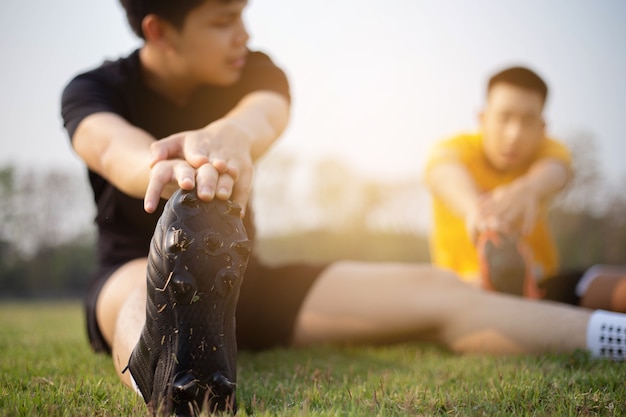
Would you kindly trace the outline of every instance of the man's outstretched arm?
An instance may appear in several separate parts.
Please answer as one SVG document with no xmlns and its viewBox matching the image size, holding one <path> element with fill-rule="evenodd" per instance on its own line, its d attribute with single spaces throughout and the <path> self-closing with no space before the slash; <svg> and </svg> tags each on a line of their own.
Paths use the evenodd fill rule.
<svg viewBox="0 0 626 417">
<path fill-rule="evenodd" d="M 425 182 L 431 193 L 442 201 L 447 205 L 449 209 L 465 220 L 466 228 L 471 239 L 473 240 L 477 232 L 487 226 L 482 224 L 483 220 L 480 208 L 481 202 L 481 192 L 469 173 L 462 163 L 451 160 L 445 162 L 441 162 L 431 167 L 427 172 L 425 176 Z"/>
<path fill-rule="evenodd" d="M 518 222 L 522 232 L 526 234 L 530 233 L 535 224 L 540 205 L 545 201 L 554 196 L 566 186 L 571 175 L 569 165 L 563 161 L 555 158 L 548 157 L 537 160 L 530 168 L 525 175 L 521 176 L 509 184 L 495 189 L 491 192 L 489 200 L 489 212 L 501 223 L 507 227 L 511 227 Z"/>
<path fill-rule="evenodd" d="M 92 170 L 105 178 L 117 188 L 129 195 L 138 198 L 145 197 L 145 208 L 149 213 L 155 210 L 161 197 L 167 198 L 178 188 L 191 189 L 197 186 L 201 198 L 209 200 L 216 196 L 223 199 L 232 198 L 245 208 L 248 201 L 254 172 L 254 160 L 261 156 L 283 132 L 289 118 L 289 105 L 286 99 L 278 94 L 270 92 L 254 92 L 244 97 L 231 112 L 202 129 L 179 133 L 158 141 L 145 131 L 134 126 L 117 114 L 106 112 L 95 113 L 87 117 L 79 124 L 73 137 L 73 148 Z"/>
</svg>

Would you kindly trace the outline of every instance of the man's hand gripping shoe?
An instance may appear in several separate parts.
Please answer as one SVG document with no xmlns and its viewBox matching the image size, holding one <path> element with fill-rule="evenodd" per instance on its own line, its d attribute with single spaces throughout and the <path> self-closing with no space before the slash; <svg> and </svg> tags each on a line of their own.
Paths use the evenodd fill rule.
<svg viewBox="0 0 626 417">
<path fill-rule="evenodd" d="M 251 247 L 240 216 L 240 207 L 233 202 L 218 200 L 202 202 L 193 191 L 178 190 L 169 200 L 157 225 L 151 244 L 148 263 L 146 321 L 139 341 L 131 355 L 128 366 L 132 377 L 153 414 L 195 416 L 204 408 L 209 412 L 222 411 L 236 413 L 236 357 L 235 312 L 243 276 Z"/>
</svg>

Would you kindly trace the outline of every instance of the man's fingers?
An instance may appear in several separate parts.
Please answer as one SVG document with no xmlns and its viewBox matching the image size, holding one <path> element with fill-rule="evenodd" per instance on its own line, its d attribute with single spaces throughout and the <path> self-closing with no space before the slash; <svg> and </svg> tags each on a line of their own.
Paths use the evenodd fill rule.
<svg viewBox="0 0 626 417">
<path fill-rule="evenodd" d="M 199 140 L 194 140 L 193 134 L 196 138 L 198 133 L 189 133 L 189 137 L 184 141 L 184 145 L 182 150 L 183 154 L 183 158 L 192 166 L 197 169 L 201 168 L 204 164 L 208 163 L 210 160 L 208 152 Z"/>
<path fill-rule="evenodd" d="M 167 197 L 166 193 L 177 188 L 181 188 L 189 191 L 195 187 L 195 170 L 184 161 L 159 161 L 152 169 L 150 173 L 150 177 L 144 198 L 144 210 L 149 213 L 154 212 L 162 196 Z"/>
<path fill-rule="evenodd" d="M 228 172 L 229 168 L 227 163 L 224 159 L 217 157 L 215 158 L 211 158 L 210 162 L 217 171 L 220 174 L 224 174 Z"/>
<path fill-rule="evenodd" d="M 253 174 L 253 170 L 249 170 L 249 174 L 240 174 L 240 170 L 231 165 L 228 169 L 226 173 L 220 173 L 211 162 L 204 165 L 197 170 L 196 181 L 199 195 L 201 199 L 208 201 L 216 197 L 223 200 L 231 199 L 242 206 L 242 214 L 245 213 L 245 207 L 248 201 L 250 192 Z"/>
<path fill-rule="evenodd" d="M 165 187 L 171 180 L 171 171 L 163 169 L 158 165 L 155 165 L 151 171 L 150 176 L 144 199 L 144 210 L 149 213 L 153 213 L 156 209 L 159 203 L 163 191 Z"/>
<path fill-rule="evenodd" d="M 205 164 L 197 169 L 196 176 L 197 191 L 199 198 L 205 201 L 209 201 L 213 199 L 215 195 L 216 191 L 219 174 L 213 166 L 212 164 Z"/>
<path fill-rule="evenodd" d="M 150 168 L 154 167 L 156 163 L 170 159 L 178 158 L 182 158 L 182 138 L 180 134 L 176 134 L 152 143 L 151 146 L 151 154 L 152 158 Z"/>
<path fill-rule="evenodd" d="M 185 159 L 193 168 L 198 168 L 209 161 L 207 153 L 199 142 L 193 139 L 194 132 L 183 132 L 168 137 L 155 142 L 151 146 L 151 155 L 152 153 L 151 168 L 158 162 L 173 159 Z"/>
<path fill-rule="evenodd" d="M 230 198 L 232 194 L 233 188 L 235 184 L 235 180 L 228 174 L 223 174 L 219 176 L 217 183 L 216 196 L 222 200 L 226 200 Z"/>
<path fill-rule="evenodd" d="M 241 214 L 243 218 L 245 214 L 247 206 L 250 196 L 254 174 L 254 169 L 246 171 L 242 171 L 236 184 L 234 188 L 232 196 L 232 200 L 236 202 L 240 205 L 242 209 Z"/>
<path fill-rule="evenodd" d="M 178 186 L 182 189 L 186 190 L 190 190 L 194 188 L 196 184 L 195 179 L 196 171 L 184 161 L 175 165 L 174 170 L 174 177 Z"/>
</svg>

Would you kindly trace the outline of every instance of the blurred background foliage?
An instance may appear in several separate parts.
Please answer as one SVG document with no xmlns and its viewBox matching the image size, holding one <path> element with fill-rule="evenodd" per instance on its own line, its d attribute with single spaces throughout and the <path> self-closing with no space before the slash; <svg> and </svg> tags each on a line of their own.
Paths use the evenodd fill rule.
<svg viewBox="0 0 626 417">
<path fill-rule="evenodd" d="M 271 152 L 259 163 L 253 200 L 258 230 L 256 248 L 261 258 L 270 263 L 286 263 L 295 261 L 320 262 L 342 259 L 381 261 L 429 262 L 427 235 L 430 216 L 429 196 L 419 176 L 400 178 L 376 177 L 375 172 L 363 173 L 333 157 L 318 160 L 310 169 L 303 171 L 300 162 L 293 155 Z M 95 263 L 95 229 L 92 222 L 95 213 L 85 175 L 59 170 L 44 172 L 22 167 L 6 166 L 0 169 L 0 298 L 55 297 L 76 297 L 82 294 Z M 597 263 L 626 264 L 626 178 L 616 180 L 604 178 L 592 134 L 581 132 L 566 141 L 573 153 L 575 176 L 567 188 L 552 204 L 550 220 L 559 248 L 563 268 L 584 268 Z"/>
</svg>

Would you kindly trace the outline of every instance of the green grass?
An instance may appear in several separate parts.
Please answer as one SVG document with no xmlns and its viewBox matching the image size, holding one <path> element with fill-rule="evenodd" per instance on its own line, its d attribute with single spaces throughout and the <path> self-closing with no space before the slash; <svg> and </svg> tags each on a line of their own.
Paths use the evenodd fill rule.
<svg viewBox="0 0 626 417">
<path fill-rule="evenodd" d="M 238 399 L 241 416 L 426 416 L 615 416 L 624 415 L 626 408 L 626 364 L 592 360 L 585 354 L 507 357 L 474 356 L 456 356 L 433 345 L 405 344 L 388 347 L 324 347 L 302 350 L 273 350 L 255 354 L 242 352 L 239 357 L 239 380 Z M 117 381 L 110 357 L 92 354 L 85 340 L 82 313 L 79 303 L 0 303 L 0 416 L 148 416 L 141 399 Z"/>
</svg>

